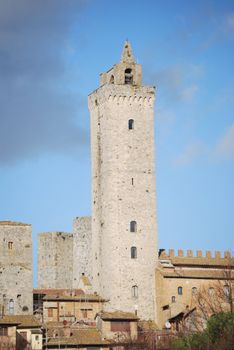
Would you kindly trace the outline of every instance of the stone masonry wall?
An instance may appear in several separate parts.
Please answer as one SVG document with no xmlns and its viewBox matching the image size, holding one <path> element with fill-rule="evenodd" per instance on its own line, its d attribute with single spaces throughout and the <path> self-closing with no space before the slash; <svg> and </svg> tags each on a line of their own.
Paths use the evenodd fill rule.
<svg viewBox="0 0 234 350">
<path fill-rule="evenodd" d="M 33 287 L 32 282 L 32 230 L 31 226 L 32 225 L 8 221 L 1 221 L 0 224 L 0 308 L 4 307 L 4 314 L 32 314 L 33 306 L 33 302 L 32 291 Z"/>
<path fill-rule="evenodd" d="M 60 232 L 46 232 L 38 235 L 38 288 L 72 288 L 73 268 L 73 235 L 68 233 Z"/>
<path fill-rule="evenodd" d="M 78 217 L 74 219 L 73 226 L 73 288 L 78 288 L 80 278 L 83 274 L 91 279 L 91 248 L 92 242 L 91 221 L 91 217 Z"/>
</svg>

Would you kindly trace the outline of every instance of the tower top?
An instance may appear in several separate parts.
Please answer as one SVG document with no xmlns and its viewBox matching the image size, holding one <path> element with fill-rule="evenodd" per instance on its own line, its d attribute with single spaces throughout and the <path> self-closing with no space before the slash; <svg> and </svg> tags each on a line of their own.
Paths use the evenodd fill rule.
<svg viewBox="0 0 234 350">
<path fill-rule="evenodd" d="M 135 63 L 135 61 L 132 51 L 131 45 L 129 41 L 127 39 L 124 44 L 124 45 L 121 58 L 121 63 Z"/>
<path fill-rule="evenodd" d="M 109 85 L 124 85 L 141 86 L 142 76 L 142 72 L 141 65 L 137 64 L 133 55 L 131 45 L 127 39 L 124 44 L 124 45 L 120 62 L 116 64 L 110 69 L 106 72 L 102 73 L 100 81 L 101 86 L 108 84 Z"/>
</svg>

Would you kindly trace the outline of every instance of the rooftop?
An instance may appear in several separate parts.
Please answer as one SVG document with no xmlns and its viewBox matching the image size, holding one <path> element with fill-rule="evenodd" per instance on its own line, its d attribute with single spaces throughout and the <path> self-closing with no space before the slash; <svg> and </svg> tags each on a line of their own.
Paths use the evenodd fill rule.
<svg viewBox="0 0 234 350">
<path fill-rule="evenodd" d="M 0 324 L 7 324 L 18 325 L 18 328 L 37 328 L 41 327 L 41 324 L 37 318 L 32 315 L 8 315 L 6 316 L 2 316 L 4 317 L 0 319 Z"/>
<path fill-rule="evenodd" d="M 50 329 L 49 334 L 48 345 L 58 345 L 56 344 L 63 345 L 105 345 L 111 344 L 107 341 L 102 339 L 100 332 L 96 329 L 79 329 L 79 330 L 71 328 L 71 332 L 70 336 L 64 336 L 64 328 L 61 327 L 60 329 L 56 328 L 54 329 L 56 330 Z"/>
<path fill-rule="evenodd" d="M 43 298 L 43 300 L 48 301 L 70 301 L 85 302 L 89 301 L 96 302 L 105 302 L 106 300 L 102 298 L 98 295 L 94 294 L 89 294 L 71 295 L 60 295 L 56 294 L 54 295 L 45 295 Z"/>
<path fill-rule="evenodd" d="M 134 313 L 119 311 L 115 311 L 113 312 L 100 312 L 96 315 L 100 316 L 101 319 L 106 320 L 130 320 L 137 321 L 139 318 Z"/>
</svg>

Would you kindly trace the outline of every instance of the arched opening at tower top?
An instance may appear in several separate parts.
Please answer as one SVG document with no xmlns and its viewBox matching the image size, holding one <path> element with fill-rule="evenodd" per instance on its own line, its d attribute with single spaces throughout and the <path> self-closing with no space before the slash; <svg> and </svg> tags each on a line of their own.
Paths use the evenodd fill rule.
<svg viewBox="0 0 234 350">
<path fill-rule="evenodd" d="M 126 70 L 125 68 L 125 84 L 132 84 L 133 82 L 133 77 L 132 70 L 131 68 L 127 68 Z"/>
</svg>

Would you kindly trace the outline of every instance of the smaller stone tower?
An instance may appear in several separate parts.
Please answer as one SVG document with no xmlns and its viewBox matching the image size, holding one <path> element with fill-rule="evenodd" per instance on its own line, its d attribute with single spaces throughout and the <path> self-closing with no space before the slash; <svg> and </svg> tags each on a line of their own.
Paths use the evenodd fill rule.
<svg viewBox="0 0 234 350">
<path fill-rule="evenodd" d="M 60 232 L 46 232 L 38 235 L 38 288 L 72 288 L 73 268 L 73 235 L 68 233 Z"/>
<path fill-rule="evenodd" d="M 33 310 L 33 297 L 32 291 L 33 287 L 32 282 L 32 229 L 30 224 L 8 221 L 0 221 L 0 314 L 7 314 L 5 315 L 13 314 L 17 315 L 28 314 L 32 314 Z"/>
<path fill-rule="evenodd" d="M 91 254 L 92 242 L 91 221 L 91 217 L 76 217 L 73 223 L 73 288 L 79 288 L 79 282 L 82 276 L 87 276 L 91 281 Z"/>
</svg>

